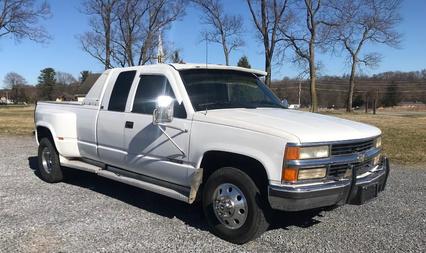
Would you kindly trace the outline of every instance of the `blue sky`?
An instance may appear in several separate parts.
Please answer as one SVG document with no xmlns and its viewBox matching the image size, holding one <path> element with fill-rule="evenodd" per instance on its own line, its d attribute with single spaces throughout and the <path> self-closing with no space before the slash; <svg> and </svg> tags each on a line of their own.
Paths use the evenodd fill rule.
<svg viewBox="0 0 426 253">
<path fill-rule="evenodd" d="M 88 30 L 88 18 L 79 12 L 80 0 L 63 1 L 50 1 L 53 17 L 43 22 L 53 38 L 48 44 L 39 44 L 26 40 L 17 43 L 10 38 L 4 37 L 0 38 L 0 87 L 2 87 L 4 77 L 6 73 L 13 71 L 18 73 L 25 77 L 30 84 L 35 84 L 41 69 L 52 66 L 55 70 L 72 73 L 76 78 L 81 70 L 90 70 L 94 72 L 100 72 L 104 69 L 97 61 L 82 51 L 76 36 Z M 377 45 L 367 47 L 365 52 L 373 51 L 383 54 L 383 59 L 379 67 L 371 70 L 365 70 L 366 74 L 397 70 L 406 71 L 426 69 L 426 0 L 405 0 L 402 6 L 401 13 L 403 20 L 398 29 L 404 36 L 400 50 Z M 187 62 L 205 62 L 205 42 L 200 43 L 200 31 L 204 28 L 200 23 L 200 12 L 189 6 L 186 16 L 182 20 L 175 22 L 166 34 L 167 40 L 172 42 L 174 47 L 180 49 L 183 59 Z M 231 13 L 241 14 L 244 18 L 245 32 L 244 39 L 246 46 L 231 54 L 231 64 L 236 64 L 241 55 L 247 55 L 253 68 L 263 69 L 264 63 L 262 47 L 256 38 L 254 26 L 251 19 L 246 2 L 242 0 L 225 0 L 225 9 Z M 343 58 L 326 54 L 318 56 L 324 66 L 321 74 L 336 75 L 341 75 L 348 72 L 348 68 Z M 297 67 L 288 62 L 274 63 L 272 79 L 280 79 L 284 76 L 296 76 L 300 71 Z M 216 44 L 209 44 L 209 63 L 215 63 L 224 64 L 224 58 L 220 46 Z"/>
</svg>

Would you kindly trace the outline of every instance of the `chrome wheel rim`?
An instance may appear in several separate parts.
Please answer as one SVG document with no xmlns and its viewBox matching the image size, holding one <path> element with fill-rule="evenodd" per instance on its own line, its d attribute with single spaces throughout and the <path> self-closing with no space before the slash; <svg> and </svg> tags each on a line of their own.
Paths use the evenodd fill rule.
<svg viewBox="0 0 426 253">
<path fill-rule="evenodd" d="M 225 183 L 218 186 L 214 192 L 213 197 L 213 206 L 214 212 L 218 220 L 226 227 L 230 229 L 237 229 L 244 225 L 247 218 L 248 212 L 248 208 L 247 201 L 244 195 L 240 189 L 236 186 L 229 183 Z"/>
<path fill-rule="evenodd" d="M 42 151 L 42 156 L 41 154 L 42 160 L 42 164 L 44 171 L 48 173 L 49 174 L 52 172 L 53 168 L 53 158 L 51 153 L 48 147 L 44 147 Z"/>
</svg>

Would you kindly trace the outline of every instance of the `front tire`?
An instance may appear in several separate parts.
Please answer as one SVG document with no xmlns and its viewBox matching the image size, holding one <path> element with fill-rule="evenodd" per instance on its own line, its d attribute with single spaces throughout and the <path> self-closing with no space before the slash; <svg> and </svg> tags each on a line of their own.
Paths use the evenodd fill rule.
<svg viewBox="0 0 426 253">
<path fill-rule="evenodd" d="M 57 151 L 54 145 L 49 138 L 44 138 L 39 142 L 38 155 L 38 171 L 41 178 L 45 181 L 51 183 L 55 183 L 59 182 L 63 180 L 63 172 L 60 165 L 59 156 Z"/>
<path fill-rule="evenodd" d="M 267 207 L 258 187 L 248 175 L 242 171 L 231 167 L 224 167 L 214 172 L 208 179 L 203 189 L 203 210 L 212 232 L 219 237 L 227 241 L 238 244 L 242 244 L 254 239 L 261 235 L 267 229 L 269 225 L 265 216 Z"/>
</svg>

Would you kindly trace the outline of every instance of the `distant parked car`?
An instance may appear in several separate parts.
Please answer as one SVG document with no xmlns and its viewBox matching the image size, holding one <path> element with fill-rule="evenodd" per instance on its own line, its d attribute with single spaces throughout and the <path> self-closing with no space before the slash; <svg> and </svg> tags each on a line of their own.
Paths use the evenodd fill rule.
<svg viewBox="0 0 426 253">
<path fill-rule="evenodd" d="M 290 104 L 288 108 L 291 109 L 300 109 L 300 104 Z"/>
</svg>

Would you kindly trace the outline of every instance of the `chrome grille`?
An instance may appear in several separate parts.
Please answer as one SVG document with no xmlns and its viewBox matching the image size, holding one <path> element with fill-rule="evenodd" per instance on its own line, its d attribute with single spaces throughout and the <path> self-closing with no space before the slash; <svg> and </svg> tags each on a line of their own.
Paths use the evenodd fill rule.
<svg viewBox="0 0 426 253">
<path fill-rule="evenodd" d="M 374 145 L 374 139 L 370 139 L 370 140 L 359 141 L 346 143 L 342 143 L 332 144 L 331 149 L 331 155 L 344 155 L 356 153 L 365 151 L 371 149 Z"/>
<path fill-rule="evenodd" d="M 329 169 L 328 174 L 329 177 L 338 178 L 343 178 L 343 177 L 348 169 L 350 169 L 350 165 L 346 164 L 339 164 L 335 165 L 331 165 Z M 351 164 L 354 166 L 356 173 L 357 176 L 363 174 L 372 169 L 372 159 L 370 159 L 362 162 L 358 162 Z"/>
</svg>

